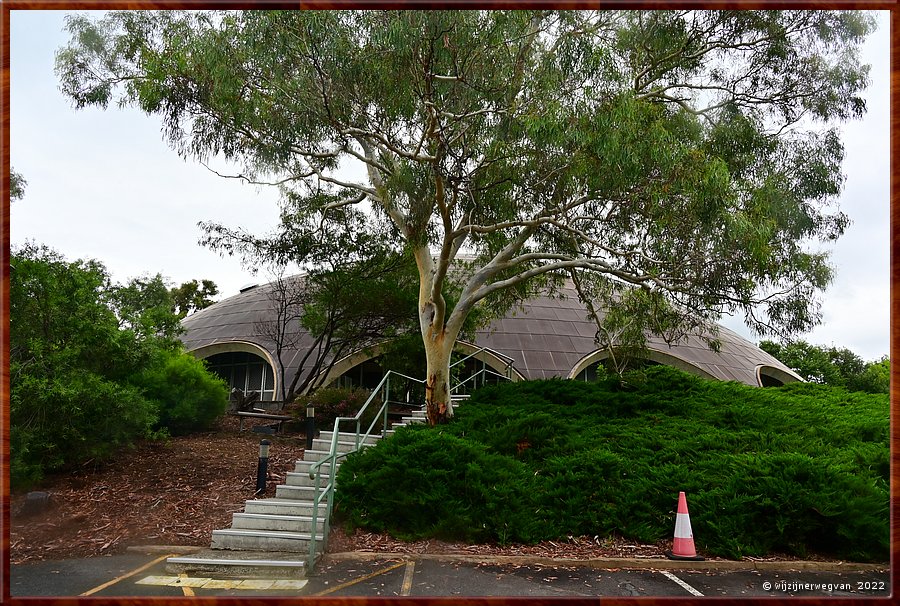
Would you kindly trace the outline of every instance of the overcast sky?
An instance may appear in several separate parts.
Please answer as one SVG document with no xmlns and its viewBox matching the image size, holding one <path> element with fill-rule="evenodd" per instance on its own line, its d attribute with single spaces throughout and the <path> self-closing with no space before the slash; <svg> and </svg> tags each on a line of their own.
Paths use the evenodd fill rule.
<svg viewBox="0 0 900 606">
<path fill-rule="evenodd" d="M 14 246 L 29 240 L 48 245 L 70 259 L 93 258 L 105 263 L 117 282 L 145 274 L 161 273 L 174 284 L 194 279 L 211 279 L 218 284 L 223 297 L 236 294 L 241 286 L 266 280 L 265 273 L 254 276 L 235 259 L 223 258 L 197 244 L 202 234 L 196 223 L 212 220 L 262 233 L 274 228 L 278 219 L 278 195 L 273 189 L 255 187 L 214 175 L 198 163 L 182 161 L 162 140 L 159 120 L 132 109 L 74 110 L 59 91 L 54 72 L 54 54 L 69 39 L 63 31 L 64 11 L 11 11 L 11 131 L 11 164 L 28 182 L 25 199 L 11 205 L 11 241 Z M 849 348 L 869 361 L 889 353 L 889 19 L 887 11 L 878 12 L 879 28 L 864 45 L 863 60 L 872 66 L 866 119 L 841 125 L 846 148 L 845 169 L 847 180 L 840 206 L 854 221 L 841 240 L 831 249 L 837 277 L 824 296 L 824 324 L 802 338 L 817 344 Z M 759 341 L 734 318 L 722 323 L 754 341 Z"/>
</svg>

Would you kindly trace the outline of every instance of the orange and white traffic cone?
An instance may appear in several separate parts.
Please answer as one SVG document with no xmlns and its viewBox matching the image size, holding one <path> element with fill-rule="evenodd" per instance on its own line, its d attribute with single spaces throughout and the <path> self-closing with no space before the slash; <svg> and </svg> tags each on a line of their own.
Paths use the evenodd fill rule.
<svg viewBox="0 0 900 606">
<path fill-rule="evenodd" d="M 696 554 L 685 493 L 680 491 L 679 495 L 675 529 L 674 533 L 673 550 L 665 552 L 668 559 L 682 560 L 701 561 L 705 558 Z"/>
</svg>

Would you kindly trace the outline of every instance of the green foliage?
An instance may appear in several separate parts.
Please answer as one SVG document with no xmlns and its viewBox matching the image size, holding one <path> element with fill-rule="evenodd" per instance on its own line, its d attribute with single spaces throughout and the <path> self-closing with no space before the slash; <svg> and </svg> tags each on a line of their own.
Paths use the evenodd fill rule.
<svg viewBox="0 0 900 606">
<path fill-rule="evenodd" d="M 315 408 L 315 416 L 316 426 L 318 430 L 333 428 L 335 419 L 339 417 L 355 417 L 372 393 L 364 389 L 340 387 L 321 388 L 310 395 L 296 397 L 294 402 L 285 407 L 285 411 L 293 416 L 299 421 L 305 421 L 307 404 L 312 404 Z M 366 430 L 372 422 L 381 405 L 381 399 L 376 397 L 369 405 L 360 420 L 362 431 Z M 341 430 L 346 430 L 342 425 Z"/>
<path fill-rule="evenodd" d="M 229 388 L 223 380 L 208 372 L 204 362 L 181 352 L 159 350 L 148 367 L 134 379 L 146 397 L 155 403 L 158 417 L 156 425 L 174 436 L 209 428 L 214 421 L 225 413 L 228 406 Z"/>
<path fill-rule="evenodd" d="M 416 439 L 439 441 L 445 446 L 439 476 L 442 482 L 464 474 L 473 451 L 496 457 L 495 466 L 526 471 L 497 476 L 497 492 L 513 494 L 525 504 L 512 535 L 480 534 L 479 539 L 507 540 L 512 536 L 554 540 L 569 535 L 616 534 L 642 541 L 671 539 L 678 491 L 688 493 L 695 540 L 704 553 L 734 558 L 779 552 L 803 555 L 810 551 L 847 559 L 884 561 L 888 556 L 889 398 L 820 385 L 795 383 L 779 388 L 755 388 L 732 382 L 707 381 L 662 365 L 591 384 L 559 380 L 522 382 L 482 388 L 458 409 L 453 421 L 437 430 L 418 430 Z M 413 529 L 390 505 L 400 498 L 411 507 L 421 498 L 417 485 L 425 482 L 425 494 L 432 492 L 428 468 L 439 463 L 396 445 L 391 438 L 360 454 L 341 476 L 340 510 L 354 524 L 407 536 L 430 536 L 423 521 Z M 491 513 L 450 494 L 441 497 L 455 500 L 477 529 Z M 527 496 L 514 493 L 520 483 Z M 344 493 L 345 480 L 355 487 Z"/>
<path fill-rule="evenodd" d="M 442 432 L 407 429 L 398 431 L 394 438 L 382 441 L 378 446 L 348 457 L 339 470 L 340 490 L 337 494 L 337 511 L 350 525 L 390 532 L 408 540 L 429 537 L 464 540 L 532 541 L 539 530 L 534 527 L 533 512 L 541 508 L 531 490 L 532 476 L 524 465 L 506 457 L 490 453 L 486 447 Z M 408 465 L 406 473 L 398 474 L 397 469 Z"/>
<path fill-rule="evenodd" d="M 218 288 L 213 281 L 204 279 L 199 284 L 197 280 L 185 282 L 178 286 L 170 289 L 170 294 L 172 298 L 175 313 L 179 318 L 183 318 L 189 314 L 200 310 L 210 306 L 215 302 L 212 298 L 219 294 Z"/>
<path fill-rule="evenodd" d="M 407 252 L 399 252 L 371 243 L 356 262 L 347 262 L 347 250 L 339 252 L 340 261 L 333 261 L 330 267 L 313 271 L 307 277 L 312 294 L 304 308 L 301 323 L 314 336 L 329 333 L 335 341 L 348 342 L 352 350 L 407 332 L 415 318 L 416 302 L 416 275 L 415 262 Z"/>
<path fill-rule="evenodd" d="M 110 292 L 111 301 L 122 326 L 130 330 L 140 340 L 155 339 L 160 343 L 164 342 L 173 348 L 177 347 L 177 337 L 182 331 L 179 317 L 173 313 L 174 302 L 172 296 L 161 274 L 151 277 L 134 278 L 125 285 L 112 288 Z"/>
<path fill-rule="evenodd" d="M 41 480 L 45 473 L 65 469 L 75 465 L 99 462 L 112 456 L 120 449 L 129 446 L 135 439 L 148 436 L 156 420 L 155 405 L 138 388 L 109 379 L 89 370 L 75 367 L 47 375 L 17 363 L 11 363 L 10 426 L 11 482 L 14 487 L 27 487 Z"/>
<path fill-rule="evenodd" d="M 848 389 L 853 390 L 864 391 L 868 393 L 889 393 L 890 387 L 890 359 L 886 356 L 879 360 L 868 364 L 862 372 L 848 379 Z"/>
<path fill-rule="evenodd" d="M 886 358 L 867 364 L 857 355 L 848 349 L 813 345 L 801 340 L 782 344 L 765 340 L 760 343 L 759 347 L 795 371 L 804 379 L 811 382 L 845 388 L 851 391 L 864 391 L 868 393 L 889 393 L 890 360 Z"/>
<path fill-rule="evenodd" d="M 29 243 L 11 253 L 10 269 L 10 408 L 11 476 L 13 486 L 24 487 L 39 481 L 44 474 L 92 461 L 101 462 L 138 439 L 207 423 L 216 406 L 225 404 L 227 396 L 194 358 L 181 352 L 173 339 L 178 322 L 170 310 L 168 293 L 160 277 L 134 280 L 126 286 L 112 284 L 105 266 L 94 260 L 69 262 L 49 248 Z"/>
</svg>

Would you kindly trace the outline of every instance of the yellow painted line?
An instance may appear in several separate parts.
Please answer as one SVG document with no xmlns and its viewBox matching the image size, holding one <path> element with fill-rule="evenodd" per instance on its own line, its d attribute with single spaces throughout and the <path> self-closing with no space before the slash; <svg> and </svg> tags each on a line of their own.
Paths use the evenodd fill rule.
<svg viewBox="0 0 900 606">
<path fill-rule="evenodd" d="M 192 588 L 187 584 L 181 584 L 183 595 L 187 597 L 194 597 L 195 594 Z M 187 573 L 179 573 L 179 580 L 183 583 L 188 583 L 195 579 L 188 579 Z"/>
<path fill-rule="evenodd" d="M 91 589 L 79 595 L 79 597 L 89 596 L 117 583 L 123 580 L 139 573 L 176 554 L 167 554 L 157 558 L 150 562 L 142 566 Z"/>
<path fill-rule="evenodd" d="M 149 585 L 158 585 L 156 586 L 168 585 L 172 583 L 177 582 L 178 577 L 170 576 L 148 576 L 136 582 L 136 584 Z"/>
<path fill-rule="evenodd" d="M 322 596 L 370 579 L 398 568 L 404 566 L 405 562 L 401 562 L 396 564 L 369 574 L 354 580 L 346 582 L 331 588 L 322 591 L 312 595 L 315 596 Z"/>
<path fill-rule="evenodd" d="M 248 579 L 243 581 L 234 589 L 251 590 L 263 590 L 270 589 L 276 580 L 270 579 Z"/>
<path fill-rule="evenodd" d="M 203 587 L 211 581 L 211 578 L 200 578 L 187 576 L 187 573 L 181 573 L 179 577 L 167 583 L 162 581 L 166 578 L 161 576 L 159 582 L 153 583 L 142 583 L 145 584 L 152 584 L 172 586 L 194 588 L 199 588 Z"/>
<path fill-rule="evenodd" d="M 409 561 L 407 564 L 400 594 L 402 596 L 409 596 L 411 591 L 415 565 L 415 561 Z"/>
<path fill-rule="evenodd" d="M 208 589 L 275 590 L 300 590 L 309 582 L 304 579 L 217 579 L 202 577 L 190 577 L 185 573 L 181 573 L 178 577 L 172 576 L 149 576 L 137 581 L 137 584 L 174 587 L 181 587 L 185 596 L 195 596 L 194 589 Z"/>
<path fill-rule="evenodd" d="M 276 580 L 270 589 L 277 590 L 299 590 L 306 586 L 308 581 L 304 579 L 299 579 L 293 580 L 287 579 L 289 580 Z"/>
<path fill-rule="evenodd" d="M 214 579 L 207 583 L 202 587 L 205 589 L 232 589 L 242 582 L 241 580 Z"/>
</svg>

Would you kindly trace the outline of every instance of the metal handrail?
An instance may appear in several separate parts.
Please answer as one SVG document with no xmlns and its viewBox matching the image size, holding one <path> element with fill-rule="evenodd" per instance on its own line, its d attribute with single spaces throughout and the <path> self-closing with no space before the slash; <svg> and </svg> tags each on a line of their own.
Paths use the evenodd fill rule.
<svg viewBox="0 0 900 606">
<path fill-rule="evenodd" d="M 482 368 L 471 376 L 458 383 L 450 389 L 450 393 L 453 394 L 461 387 L 470 381 L 489 374 L 505 380 L 512 381 L 509 376 L 500 374 L 488 368 Z M 477 385 L 477 381 L 475 381 L 476 387 Z M 485 384 L 482 381 L 482 386 Z"/>
<path fill-rule="evenodd" d="M 344 457 L 351 453 L 337 453 L 339 426 L 344 421 L 355 422 L 355 447 L 353 451 L 359 450 L 361 443 L 370 436 L 379 418 L 383 416 L 382 437 L 384 436 L 388 426 L 388 408 L 390 392 L 390 379 L 392 375 L 420 383 L 425 384 L 425 380 L 419 379 L 389 370 L 375 388 L 360 410 L 352 417 L 337 417 L 333 425 L 331 446 L 327 456 L 310 467 L 309 476 L 314 482 L 314 496 L 310 536 L 309 559 L 308 563 L 310 570 L 316 565 L 316 531 L 320 505 L 327 499 L 325 506 L 327 510 L 324 518 L 322 542 L 327 544 L 330 527 L 330 522 L 333 505 L 333 495 L 335 487 L 335 470 L 337 459 Z M 364 435 L 360 433 L 362 416 L 378 394 L 380 389 L 384 393 L 382 404 Z M 326 463 L 330 464 L 329 469 L 329 480 L 325 486 L 321 487 L 321 472 Z"/>
<path fill-rule="evenodd" d="M 493 350 L 487 347 L 482 347 L 450 365 L 451 368 L 477 355 L 477 354 L 487 352 L 497 357 L 506 362 L 505 371 L 508 373 L 515 360 L 509 356 Z"/>
</svg>

